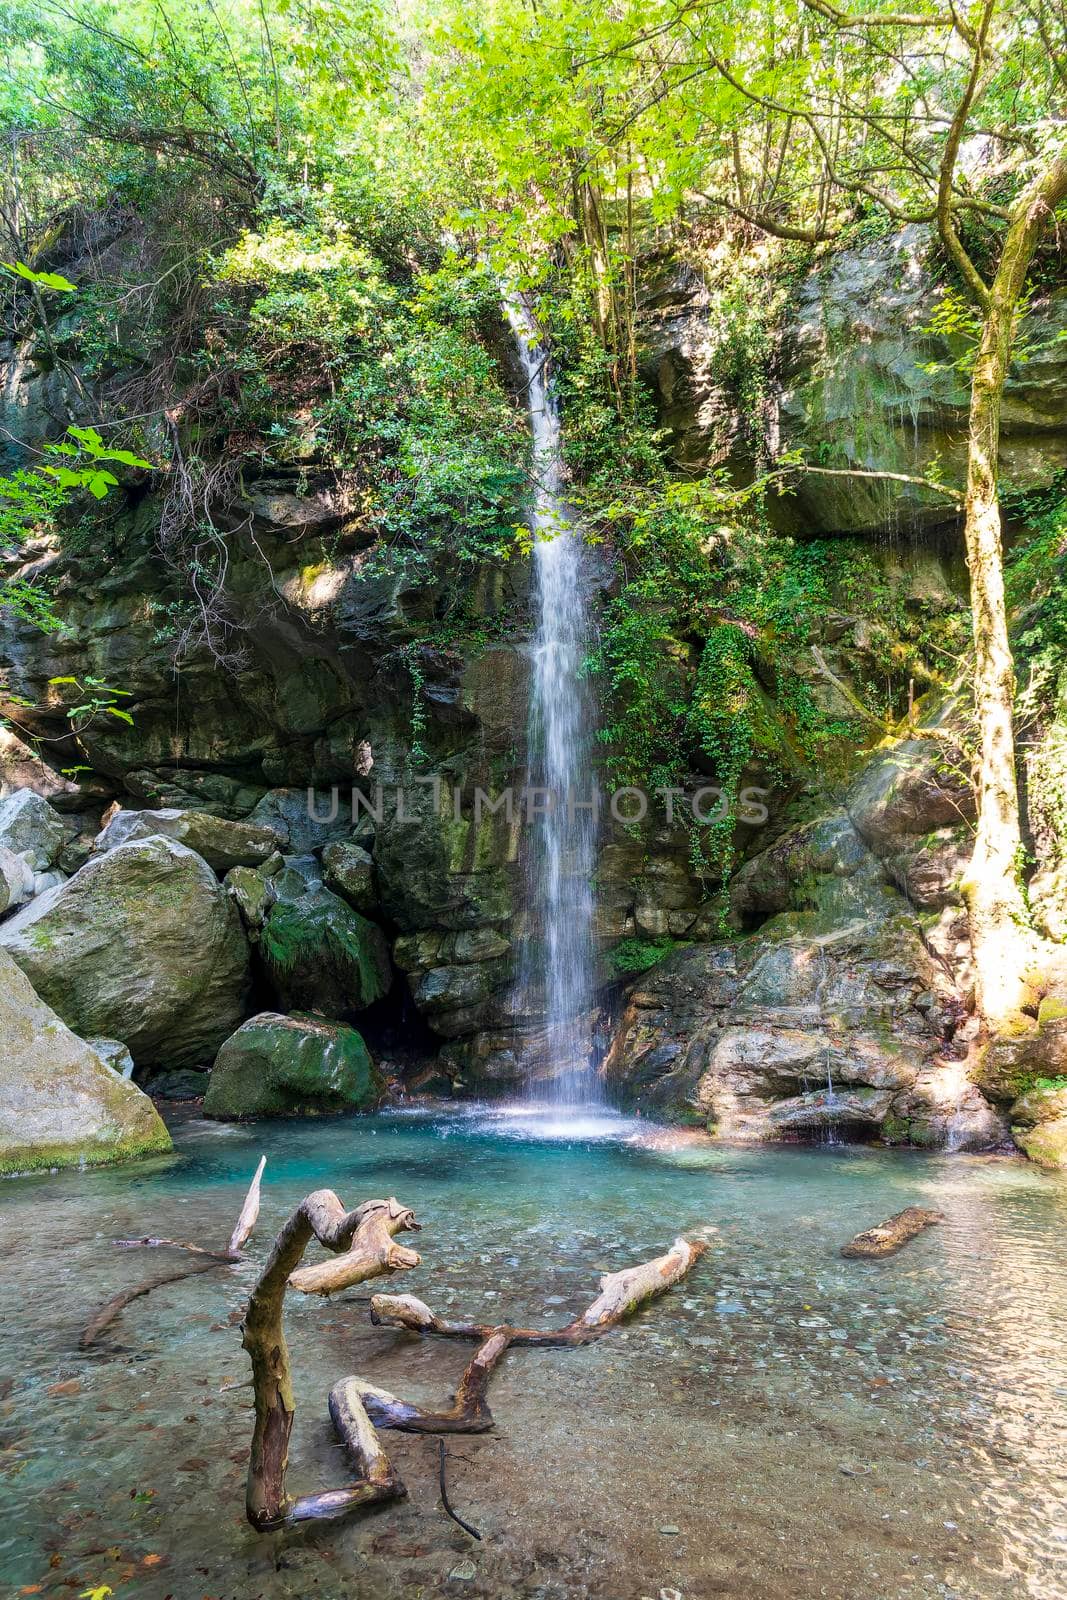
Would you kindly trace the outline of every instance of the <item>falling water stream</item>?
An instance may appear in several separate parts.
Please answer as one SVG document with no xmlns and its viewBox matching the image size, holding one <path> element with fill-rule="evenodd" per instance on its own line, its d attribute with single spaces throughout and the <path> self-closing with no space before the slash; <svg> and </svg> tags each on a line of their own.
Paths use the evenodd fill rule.
<svg viewBox="0 0 1067 1600">
<path fill-rule="evenodd" d="M 504 301 L 523 369 L 533 442 L 536 486 L 533 514 L 536 628 L 533 644 L 529 729 L 528 801 L 528 904 L 530 924 L 519 975 L 525 1012 L 543 1011 L 544 1046 L 535 1050 L 537 1102 L 565 1125 L 601 1099 L 592 1057 L 591 1019 L 594 995 L 593 887 L 596 822 L 589 805 L 592 780 L 592 703 L 581 669 L 589 630 L 583 580 L 583 543 L 575 530 L 573 514 L 561 497 L 561 446 L 559 410 L 549 374 L 548 352 L 528 308 L 518 296 Z"/>
</svg>

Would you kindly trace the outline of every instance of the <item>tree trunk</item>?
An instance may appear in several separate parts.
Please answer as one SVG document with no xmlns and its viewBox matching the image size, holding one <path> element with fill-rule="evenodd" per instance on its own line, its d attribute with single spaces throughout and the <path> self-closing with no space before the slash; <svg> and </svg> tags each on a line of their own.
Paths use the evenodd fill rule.
<svg viewBox="0 0 1067 1600">
<path fill-rule="evenodd" d="M 980 741 L 977 832 L 971 861 L 962 887 L 968 909 L 979 1012 L 988 1030 L 999 1032 L 1018 1026 L 1023 1007 L 1031 1000 L 1035 949 L 1019 875 L 1021 832 L 1013 727 L 1015 681 L 1005 601 L 998 482 L 998 457 L 1003 391 L 1011 359 L 1015 317 L 1032 257 L 1056 207 L 1067 192 L 1067 159 L 1064 155 L 1019 199 L 1006 235 L 998 269 L 987 298 L 971 390 L 965 532 L 970 579 L 975 666 L 974 689 Z"/>
</svg>

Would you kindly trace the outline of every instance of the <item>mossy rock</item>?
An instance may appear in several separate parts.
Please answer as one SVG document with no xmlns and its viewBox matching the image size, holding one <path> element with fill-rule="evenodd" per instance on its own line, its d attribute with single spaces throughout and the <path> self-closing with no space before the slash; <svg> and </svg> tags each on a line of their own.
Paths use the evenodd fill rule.
<svg viewBox="0 0 1067 1600">
<path fill-rule="evenodd" d="M 222 1045 L 215 1062 L 204 1103 L 204 1115 L 215 1119 L 234 1120 L 253 1117 L 372 1110 L 380 1101 L 385 1086 L 360 1034 L 350 1026 L 317 1018 L 264 1013 L 250 1019 Z"/>
<path fill-rule="evenodd" d="M 1013 1126 L 1030 1127 L 1067 1118 L 1067 1078 L 1038 1080 L 1016 1099 L 1010 1110 L 1009 1117 Z"/>
<path fill-rule="evenodd" d="M 248 947 L 236 909 L 206 861 L 180 843 L 160 836 L 124 844 L 90 861 L 67 882 L 40 895 L 0 926 L 0 940 L 40 995 L 79 1035 L 121 1038 L 142 1070 L 204 1066 L 245 1013 L 244 1001 L 248 978 Z"/>
<path fill-rule="evenodd" d="M 312 1009 L 333 1017 L 364 1010 L 389 991 L 392 972 L 387 944 L 381 929 L 326 889 L 315 887 L 295 899 L 280 901 L 271 908 L 261 934 L 259 949 L 271 980 L 285 1008 Z"/>
<path fill-rule="evenodd" d="M 324 848 L 322 859 L 325 879 L 328 886 L 359 912 L 373 912 L 378 906 L 378 896 L 375 868 L 370 854 L 353 841 L 333 841 Z"/>
<path fill-rule="evenodd" d="M 1013 1128 L 1013 1137 L 1016 1143 L 1032 1161 L 1041 1166 L 1051 1170 L 1067 1169 L 1067 1115 L 1051 1121 L 1042 1122 L 1031 1128 Z"/>
<path fill-rule="evenodd" d="M 61 1167 L 107 1164 L 171 1150 L 171 1139 L 153 1104 L 135 1085 L 113 1070 L 87 1042 L 75 1035 L 35 993 L 28 980 L 6 953 L 0 950 L 0 1174 Z"/>
</svg>

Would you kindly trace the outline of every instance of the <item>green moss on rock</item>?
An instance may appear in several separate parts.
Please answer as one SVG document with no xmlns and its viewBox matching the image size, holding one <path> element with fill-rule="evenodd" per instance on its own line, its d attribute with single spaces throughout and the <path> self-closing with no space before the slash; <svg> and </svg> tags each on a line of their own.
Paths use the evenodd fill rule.
<svg viewBox="0 0 1067 1600">
<path fill-rule="evenodd" d="M 328 890 L 315 887 L 293 901 L 280 901 L 271 908 L 261 934 L 260 948 L 266 968 L 285 1005 L 339 1014 L 363 1010 L 387 992 L 392 977 L 387 943 L 380 929 Z"/>
<path fill-rule="evenodd" d="M 204 1115 L 221 1120 L 234 1120 L 251 1117 L 371 1110 L 381 1100 L 384 1084 L 358 1031 L 348 1026 L 311 1017 L 263 1013 L 249 1020 L 221 1047 L 215 1062 L 204 1103 Z"/>
<path fill-rule="evenodd" d="M 134 1084 L 113 1071 L 93 1048 L 71 1031 L 35 993 L 28 980 L 5 952 L 0 951 L 0 1175 L 59 1167 L 108 1164 L 171 1150 L 171 1139 L 153 1104 Z"/>
</svg>

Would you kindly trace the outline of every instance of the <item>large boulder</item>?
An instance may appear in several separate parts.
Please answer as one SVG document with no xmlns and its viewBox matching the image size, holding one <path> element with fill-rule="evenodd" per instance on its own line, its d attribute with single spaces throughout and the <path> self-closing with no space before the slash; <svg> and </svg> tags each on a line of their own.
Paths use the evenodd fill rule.
<svg viewBox="0 0 1067 1600">
<path fill-rule="evenodd" d="M 365 1009 L 389 991 L 392 973 L 387 943 L 381 930 L 328 890 L 315 884 L 293 899 L 280 899 L 270 908 L 260 934 L 259 949 L 272 984 L 286 1008 L 316 1010 L 335 1017 Z"/>
<path fill-rule="evenodd" d="M 223 1120 L 275 1115 L 362 1110 L 373 1108 L 381 1100 L 384 1084 L 359 1033 L 352 1027 L 318 1018 L 263 1013 L 250 1019 L 222 1045 L 214 1064 L 204 1102 L 204 1115 Z"/>
<path fill-rule="evenodd" d="M 36 873 L 46 871 L 54 865 L 73 829 L 67 825 L 46 799 L 28 788 L 15 791 L 0 801 L 0 846 L 24 858 Z"/>
<path fill-rule="evenodd" d="M 33 896 L 36 875 L 23 856 L 16 854 L 4 846 L 0 846 L 0 914 L 15 909 Z"/>
<path fill-rule="evenodd" d="M 985 1149 L 1005 1143 L 1008 1126 L 969 1077 L 965 994 L 950 957 L 932 949 L 932 927 L 921 927 L 904 898 L 885 881 L 885 863 L 866 840 L 883 845 L 898 838 L 922 812 L 914 788 L 887 770 L 880 752 L 877 777 L 855 789 L 859 821 L 842 811 L 797 825 L 742 867 L 730 887 L 734 921 L 756 931 L 726 944 L 692 944 L 675 950 L 633 982 L 604 1070 L 622 1098 L 654 1114 L 697 1119 L 722 1138 L 750 1140 L 797 1138 L 828 1130 L 951 1149 Z"/>
<path fill-rule="evenodd" d="M 171 1149 L 170 1136 L 149 1098 L 110 1067 L 88 1043 L 78 1037 L 35 993 L 29 981 L 7 953 L 0 949 L 0 1173 L 113 1162 Z"/>
<path fill-rule="evenodd" d="M 1067 1167 L 1067 1077 L 1039 1079 L 1014 1101 L 1010 1109 L 1011 1132 L 1016 1144 L 1033 1160 L 1043 1166 L 1054 1169 Z"/>
<path fill-rule="evenodd" d="M 32 790 L 62 811 L 75 809 L 85 803 L 82 788 L 48 766 L 31 746 L 22 740 L 9 728 L 0 727 L 0 799 L 6 799 L 19 790 Z"/>
<path fill-rule="evenodd" d="M 118 810 L 95 840 L 95 849 L 101 854 L 129 842 L 159 835 L 174 839 L 196 852 L 217 872 L 224 873 L 235 867 L 255 867 L 266 861 L 278 848 L 279 834 L 271 827 L 250 822 L 228 821 L 203 811 L 169 808 L 148 811 Z"/>
<path fill-rule="evenodd" d="M 206 861 L 178 842 L 159 836 L 125 844 L 89 862 L 72 879 L 40 896 L 0 926 L 0 940 L 45 1000 L 79 1033 L 122 1038 L 140 1068 L 173 1068 L 206 1063 L 241 1019 L 248 978 L 248 948 L 236 909 Z"/>
</svg>

